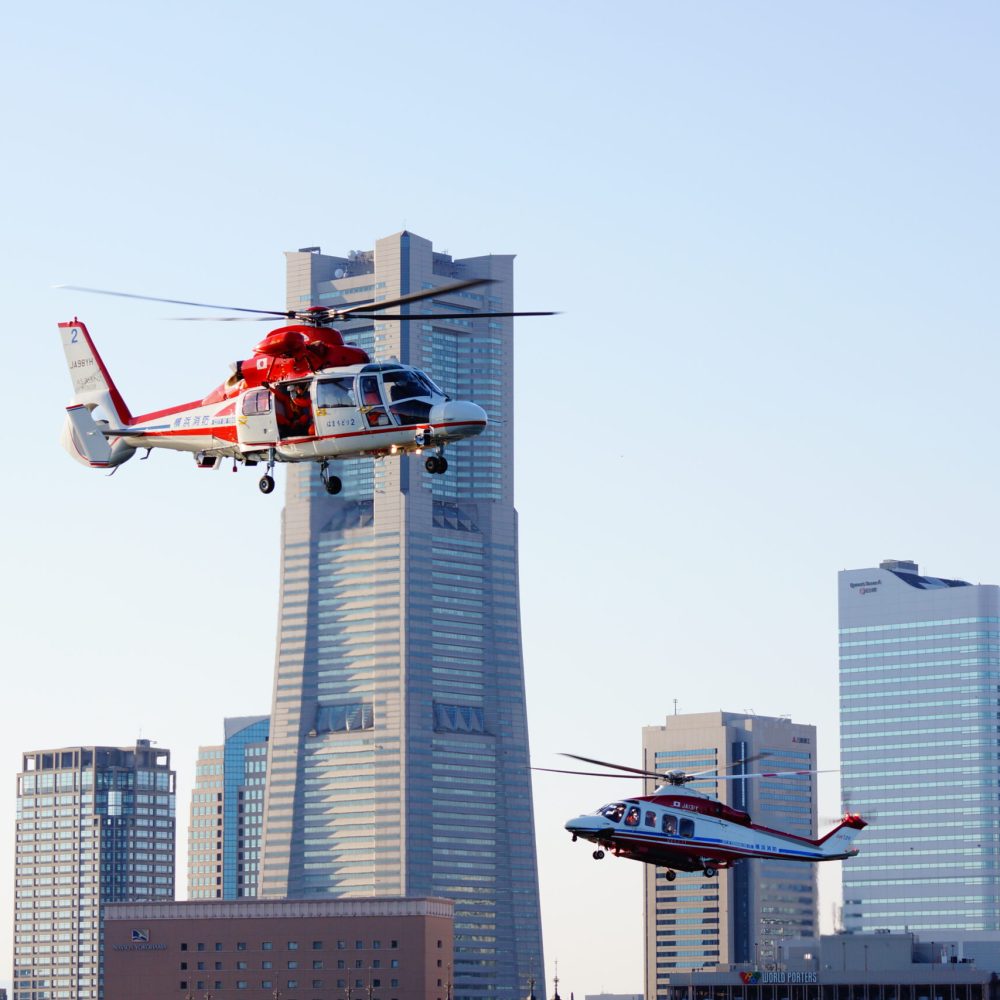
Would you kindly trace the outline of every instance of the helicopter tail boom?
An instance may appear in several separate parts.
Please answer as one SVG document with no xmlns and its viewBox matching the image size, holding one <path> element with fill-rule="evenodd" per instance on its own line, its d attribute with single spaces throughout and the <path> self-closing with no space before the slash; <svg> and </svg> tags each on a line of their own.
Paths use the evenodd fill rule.
<svg viewBox="0 0 1000 1000">
<path fill-rule="evenodd" d="M 856 836 L 868 825 L 858 814 L 847 814 L 841 822 L 815 843 L 822 852 L 824 860 L 832 860 L 853 857 L 858 853 L 858 849 L 851 847 Z"/>
</svg>

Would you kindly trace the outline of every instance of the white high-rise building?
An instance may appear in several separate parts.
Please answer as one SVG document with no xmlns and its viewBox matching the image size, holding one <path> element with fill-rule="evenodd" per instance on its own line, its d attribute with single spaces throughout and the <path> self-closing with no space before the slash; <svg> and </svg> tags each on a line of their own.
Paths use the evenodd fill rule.
<svg viewBox="0 0 1000 1000">
<path fill-rule="evenodd" d="M 817 895 L 815 866 L 807 863 L 771 860 L 747 860 L 706 879 L 702 872 L 677 872 L 675 881 L 667 880 L 666 869 L 645 865 L 646 998 L 669 997 L 669 975 L 674 972 L 743 962 L 765 970 L 780 961 L 779 949 L 783 939 L 817 934 Z M 734 775 L 759 771 L 761 764 L 742 762 L 765 755 L 767 771 L 812 771 L 816 765 L 816 727 L 793 723 L 788 719 L 727 712 L 668 715 L 663 725 L 643 728 L 643 768 L 660 772 L 676 770 Z M 697 784 L 697 790 L 729 806 L 749 812 L 755 823 L 807 837 L 816 837 L 815 774 L 772 779 L 729 780 Z"/>
<path fill-rule="evenodd" d="M 288 254 L 288 306 L 347 305 L 388 299 L 474 277 L 489 282 L 403 307 L 411 314 L 435 314 L 424 321 L 353 321 L 342 332 L 373 356 L 372 380 L 381 380 L 381 365 L 395 360 L 422 368 L 451 396 L 484 406 L 491 422 L 483 435 L 448 447 L 446 475 L 428 474 L 422 456 L 357 459 L 336 464 L 344 492 L 330 496 L 313 464 L 289 465 L 282 542 L 282 584 L 259 891 L 261 897 L 428 896 L 454 899 L 454 969 L 444 974 L 458 998 L 518 998 L 544 978 L 519 612 L 517 515 L 513 505 L 513 320 L 476 314 L 513 310 L 512 256 L 454 259 L 414 234 L 402 232 L 378 241 L 374 249 L 335 257 L 313 249 Z"/>
<path fill-rule="evenodd" d="M 170 769 L 170 752 L 139 739 L 134 747 L 73 747 L 24 753 L 17 783 L 15 922 L 13 989 L 14 1000 L 98 1000 L 102 994 L 101 964 L 102 946 L 101 908 L 104 903 L 147 900 L 173 900 L 175 885 L 175 772 Z"/>
</svg>

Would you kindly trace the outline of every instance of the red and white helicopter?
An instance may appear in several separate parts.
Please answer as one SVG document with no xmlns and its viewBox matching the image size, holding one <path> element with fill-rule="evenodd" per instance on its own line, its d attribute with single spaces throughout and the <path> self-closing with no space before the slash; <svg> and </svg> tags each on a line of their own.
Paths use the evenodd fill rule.
<svg viewBox="0 0 1000 1000">
<path fill-rule="evenodd" d="M 816 773 L 811 771 L 765 772 L 723 776 L 714 771 L 690 774 L 677 770 L 660 773 L 568 754 L 571 758 L 658 782 L 653 794 L 624 798 L 610 803 L 591 813 L 575 817 L 564 824 L 574 842 L 580 837 L 597 845 L 592 856 L 600 861 L 608 850 L 617 856 L 667 868 L 666 879 L 675 880 L 677 871 L 700 872 L 713 878 L 719 871 L 747 859 L 817 862 L 847 859 L 859 853 L 851 844 L 867 823 L 857 814 L 847 814 L 834 829 L 815 840 L 752 823 L 749 813 L 723 804 L 690 787 L 691 782 L 786 777 Z M 622 778 L 623 774 L 535 768 L 539 770 Z"/>
<path fill-rule="evenodd" d="M 488 283 L 491 279 L 471 279 L 413 293 L 391 300 L 355 304 L 345 308 L 312 307 L 302 311 L 274 311 L 222 306 L 72 286 L 65 289 L 253 314 L 260 320 L 288 319 L 293 323 L 274 330 L 254 347 L 251 358 L 234 363 L 231 377 L 202 399 L 136 416 L 130 412 L 85 327 L 78 319 L 58 324 L 74 390 L 61 441 L 71 456 L 91 467 L 116 469 L 141 449 L 162 448 L 193 453 L 199 468 L 218 468 L 226 457 L 244 465 L 267 464 L 258 486 L 263 494 L 271 493 L 275 485 L 272 473 L 275 462 L 318 462 L 326 490 L 333 495 L 341 491 L 341 479 L 330 472 L 329 461 L 348 458 L 430 452 L 424 463 L 428 473 L 443 474 L 447 468 L 445 445 L 483 433 L 488 414 L 475 402 L 451 399 L 420 369 L 397 363 L 373 363 L 365 351 L 346 342 L 330 323 L 363 319 L 375 321 L 454 319 L 455 313 L 388 314 L 383 311 Z M 551 312 L 483 312 L 468 318 L 547 315 Z"/>
</svg>

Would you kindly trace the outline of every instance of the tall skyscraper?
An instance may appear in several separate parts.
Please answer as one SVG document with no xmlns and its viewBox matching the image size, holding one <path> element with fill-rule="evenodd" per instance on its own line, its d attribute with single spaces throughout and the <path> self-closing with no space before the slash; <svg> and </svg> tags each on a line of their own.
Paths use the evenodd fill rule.
<svg viewBox="0 0 1000 1000">
<path fill-rule="evenodd" d="M 708 880 L 700 873 L 677 873 L 676 881 L 667 880 L 665 869 L 645 866 L 646 998 L 668 997 L 671 972 L 733 963 L 752 963 L 761 969 L 776 964 L 781 939 L 817 933 L 817 899 L 815 866 L 806 863 L 754 860 L 742 862 Z M 661 772 L 674 769 L 690 772 L 718 770 L 724 776 L 751 773 L 760 768 L 748 759 L 765 753 L 767 771 L 808 770 L 815 769 L 816 727 L 793 723 L 788 719 L 724 712 L 666 716 L 665 725 L 643 728 L 643 767 Z M 754 822 L 807 837 L 816 837 L 815 775 L 775 779 L 729 780 L 692 786 L 727 805 L 750 813 Z"/>
<path fill-rule="evenodd" d="M 839 573 L 841 761 L 843 799 L 850 809 L 875 818 L 865 833 L 860 856 L 843 866 L 844 926 L 847 931 L 1000 930 L 1000 587 L 920 575 L 916 563 L 889 559 L 876 567 Z"/>
<path fill-rule="evenodd" d="M 255 897 L 257 892 L 269 723 L 268 715 L 225 719 L 223 746 L 200 746 L 191 801 L 188 834 L 188 899 L 233 899 Z"/>
<path fill-rule="evenodd" d="M 134 748 L 92 746 L 25 752 L 17 782 L 14 995 L 19 1000 L 82 1000 L 101 997 L 102 904 L 110 902 L 173 899 L 175 878 L 175 773 L 170 768 L 170 752 L 139 739 Z"/>
<path fill-rule="evenodd" d="M 261 896 L 301 898 L 361 895 L 446 897 L 455 900 L 455 997 L 465 998 L 522 997 L 530 979 L 544 980 L 519 613 L 517 519 L 513 504 L 513 352 L 511 319 L 476 317 L 477 311 L 513 309 L 512 256 L 455 259 L 406 231 L 379 240 L 374 249 L 332 258 L 314 249 L 288 254 L 288 306 L 351 304 L 389 298 L 477 276 L 492 283 L 410 305 L 410 312 L 453 313 L 455 318 L 344 324 L 343 332 L 380 362 L 394 358 L 427 370 L 448 395 L 475 401 L 487 410 L 491 426 L 479 437 L 450 447 L 446 475 L 429 475 L 420 457 L 352 460 L 337 466 L 345 487 L 338 497 L 326 494 L 315 467 L 289 466 L 282 543 L 282 586 L 263 841 Z"/>
</svg>

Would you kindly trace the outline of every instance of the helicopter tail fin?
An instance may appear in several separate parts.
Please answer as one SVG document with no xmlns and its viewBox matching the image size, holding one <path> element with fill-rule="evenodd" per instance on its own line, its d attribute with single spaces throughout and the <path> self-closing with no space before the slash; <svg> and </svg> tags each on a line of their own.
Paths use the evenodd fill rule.
<svg viewBox="0 0 1000 1000">
<path fill-rule="evenodd" d="M 99 354 L 84 324 L 75 319 L 71 322 L 59 324 L 62 342 L 74 391 L 73 403 L 82 405 L 92 411 L 99 406 L 103 406 L 119 425 L 131 423 L 133 419 Z"/>
<path fill-rule="evenodd" d="M 853 857 L 858 853 L 858 849 L 851 846 L 857 836 L 868 824 L 857 814 L 847 814 L 841 822 L 823 837 L 816 841 L 817 846 L 821 849 L 824 860 L 832 860 Z"/>
</svg>

